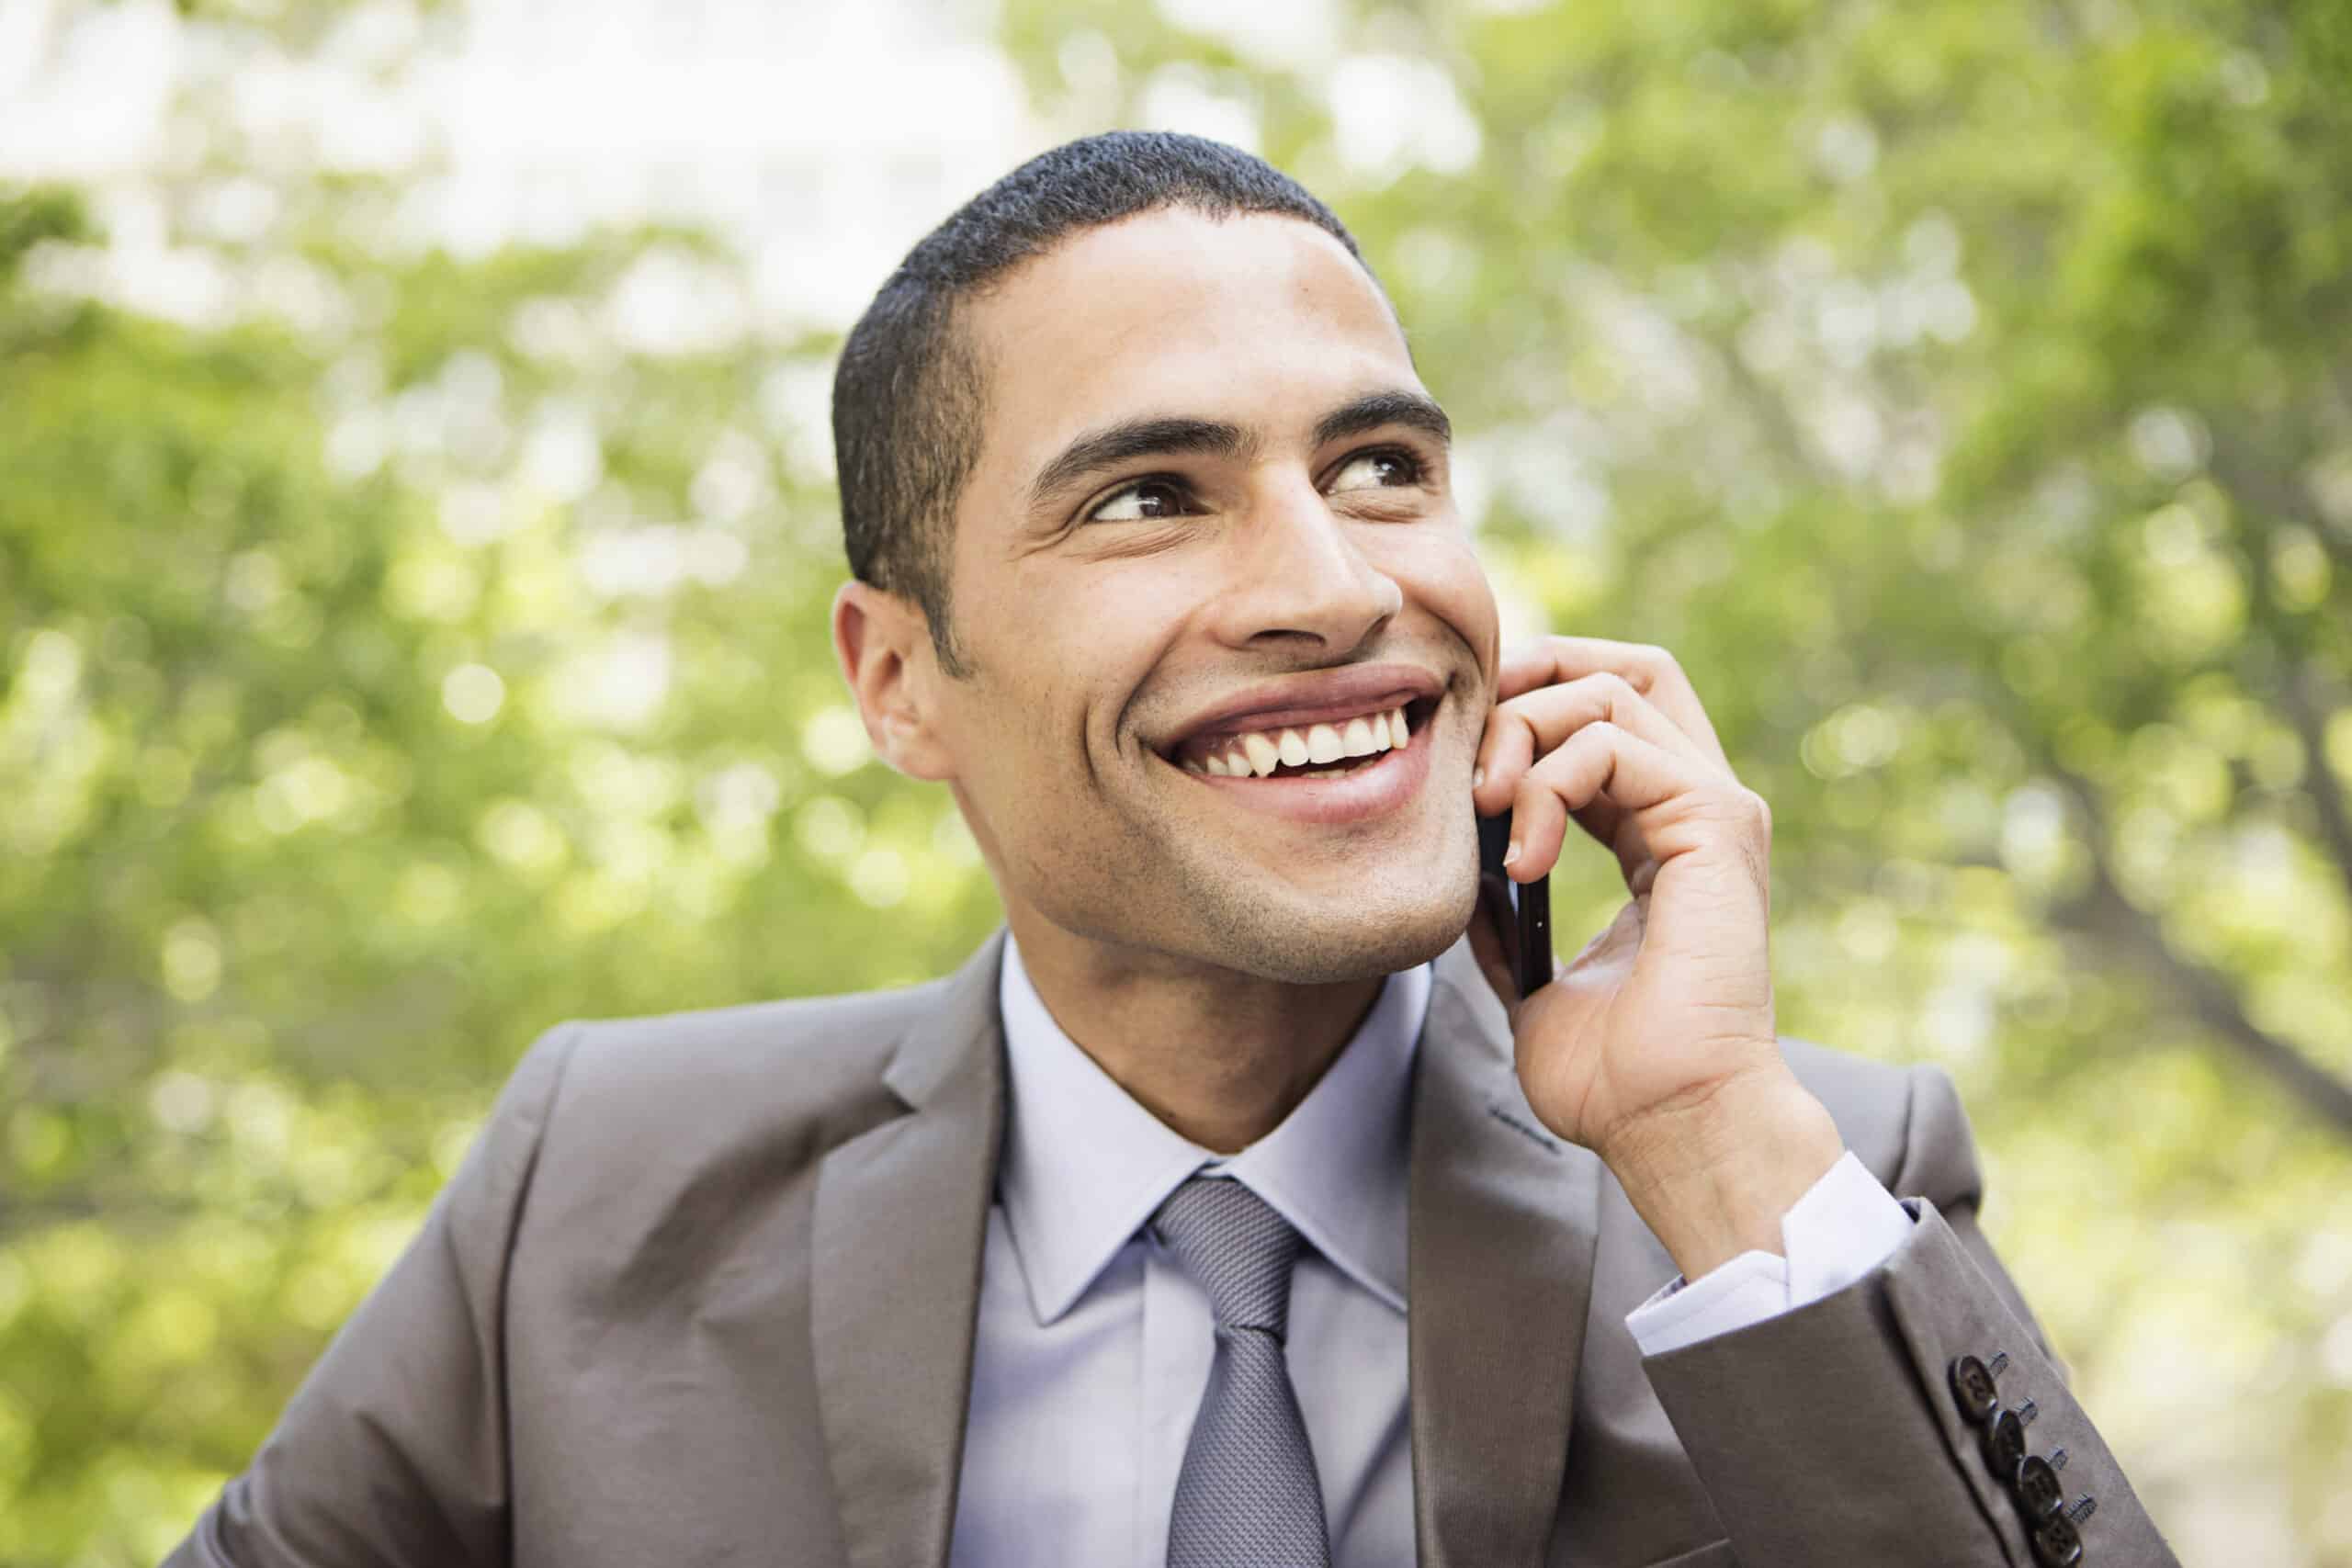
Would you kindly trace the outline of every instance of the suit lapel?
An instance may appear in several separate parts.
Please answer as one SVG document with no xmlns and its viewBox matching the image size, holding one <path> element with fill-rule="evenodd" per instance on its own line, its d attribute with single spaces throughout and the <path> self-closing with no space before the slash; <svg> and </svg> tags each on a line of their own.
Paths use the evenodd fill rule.
<svg viewBox="0 0 2352 1568">
<path fill-rule="evenodd" d="M 883 1079 L 908 1110 L 841 1145 L 826 1156 L 819 1173 L 813 1225 L 811 1323 L 819 1400 L 844 1540 L 854 1568 L 944 1565 L 950 1540 L 969 1384 L 983 1244 L 1002 1126 L 1002 1044 L 997 990 L 1003 938 L 1001 930 L 950 978 L 938 1006 L 909 1031 Z"/>
<path fill-rule="evenodd" d="M 1551 1136 L 1535 1119 L 1518 1085 L 1507 1020 L 1464 941 L 1436 961 L 1429 1019 L 1418 1058 L 1411 1141 L 1409 1304 L 1411 1437 L 1419 1561 L 1427 1568 L 1541 1563 L 1558 1506 L 1597 1244 L 1600 1166 L 1590 1153 Z"/>
</svg>

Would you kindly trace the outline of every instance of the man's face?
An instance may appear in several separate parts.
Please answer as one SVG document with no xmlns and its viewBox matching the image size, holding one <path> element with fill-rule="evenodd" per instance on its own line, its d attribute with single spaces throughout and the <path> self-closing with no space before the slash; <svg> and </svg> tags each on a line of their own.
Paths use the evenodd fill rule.
<svg viewBox="0 0 2352 1568">
<path fill-rule="evenodd" d="M 1337 240 L 1302 220 L 1261 215 L 1218 221 L 1171 209 L 1086 232 L 1020 268 L 963 316 L 984 364 L 988 402 L 981 454 L 959 502 L 952 564 L 953 617 L 970 678 L 935 681 L 933 722 L 957 795 L 1021 931 L 1026 912 L 1153 967 L 1206 964 L 1299 984 L 1392 973 L 1442 951 L 1464 929 L 1476 897 L 1476 848 L 1468 780 L 1498 660 L 1496 605 L 1453 502 L 1442 424 L 1382 296 Z M 1263 775 L 1239 765 L 1294 731 L 1312 750 L 1318 722 L 1357 751 L 1400 706 L 1411 728 L 1405 747 Z"/>
</svg>

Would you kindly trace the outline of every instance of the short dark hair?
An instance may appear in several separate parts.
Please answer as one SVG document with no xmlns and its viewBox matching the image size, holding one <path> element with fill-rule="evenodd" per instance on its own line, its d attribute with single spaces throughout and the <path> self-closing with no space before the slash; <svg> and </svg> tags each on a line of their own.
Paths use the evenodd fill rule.
<svg viewBox="0 0 2352 1568">
<path fill-rule="evenodd" d="M 844 541 L 851 569 L 860 581 L 911 599 L 923 609 L 943 669 L 955 677 L 968 673 L 949 626 L 948 581 L 954 513 L 980 448 L 987 387 L 979 355 L 955 321 L 958 302 L 1074 233 L 1165 208 L 1182 208 L 1219 219 L 1246 213 L 1299 218 L 1332 234 L 1371 275 L 1352 235 L 1328 208 L 1290 177 L 1254 155 L 1214 141 L 1171 132 L 1121 130 L 1061 144 L 1023 164 L 965 204 L 912 248 L 859 319 L 843 345 L 833 381 L 832 419 Z"/>
</svg>

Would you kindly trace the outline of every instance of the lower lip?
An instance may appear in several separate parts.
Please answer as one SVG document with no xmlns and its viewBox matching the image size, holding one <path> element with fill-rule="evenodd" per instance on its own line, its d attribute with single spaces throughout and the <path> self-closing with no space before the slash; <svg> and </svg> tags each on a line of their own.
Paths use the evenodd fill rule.
<svg viewBox="0 0 2352 1568">
<path fill-rule="evenodd" d="M 1399 808 L 1419 792 L 1430 768 L 1428 721 L 1410 736 L 1407 746 L 1380 754 L 1377 760 L 1330 778 L 1231 777 L 1176 770 L 1193 782 L 1220 791 L 1238 804 L 1297 821 L 1319 825 L 1340 825 L 1378 817 Z"/>
</svg>

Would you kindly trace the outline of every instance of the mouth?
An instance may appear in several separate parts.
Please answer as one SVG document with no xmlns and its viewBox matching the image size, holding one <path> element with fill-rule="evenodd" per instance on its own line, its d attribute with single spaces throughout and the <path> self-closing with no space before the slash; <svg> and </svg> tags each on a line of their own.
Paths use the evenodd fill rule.
<svg viewBox="0 0 2352 1568">
<path fill-rule="evenodd" d="M 1365 705 L 1361 711 L 1324 715 L 1311 721 L 1193 735 L 1161 753 L 1164 760 L 1199 777 L 1280 782 L 1336 779 L 1379 767 L 1397 754 L 1409 750 L 1438 708 L 1442 695 L 1411 697 L 1387 705 Z"/>
<path fill-rule="evenodd" d="M 1348 716 L 1330 715 L 1309 724 L 1292 724 L 1270 730 L 1227 731 L 1189 739 L 1164 760 L 1223 804 L 1310 830 L 1358 830 L 1394 819 L 1419 796 L 1431 771 L 1433 721 L 1443 701 L 1442 694 Z"/>
</svg>

